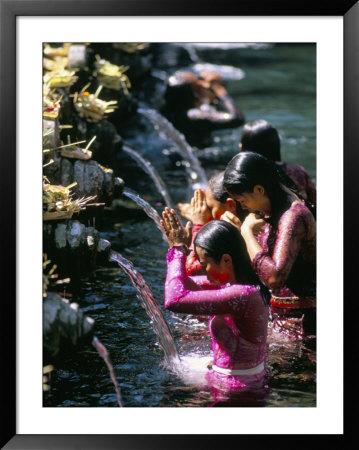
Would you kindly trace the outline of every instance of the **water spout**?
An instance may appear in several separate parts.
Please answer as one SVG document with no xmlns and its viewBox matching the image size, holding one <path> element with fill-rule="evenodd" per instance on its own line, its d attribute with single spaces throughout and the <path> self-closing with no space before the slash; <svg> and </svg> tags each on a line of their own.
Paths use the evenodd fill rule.
<svg viewBox="0 0 359 450">
<path fill-rule="evenodd" d="M 151 162 L 146 159 L 137 151 L 131 147 L 127 145 L 123 145 L 122 150 L 134 159 L 145 172 L 151 177 L 160 193 L 165 201 L 166 206 L 172 209 L 175 208 L 174 202 L 172 200 L 168 192 L 168 190 L 165 184 L 158 173 L 151 163 Z"/>
<path fill-rule="evenodd" d="M 184 166 L 188 175 L 189 182 L 193 190 L 200 188 L 205 189 L 207 185 L 207 176 L 197 157 L 194 153 L 192 148 L 185 139 L 184 135 L 179 132 L 168 120 L 157 111 L 153 109 L 138 108 L 138 112 L 150 120 L 154 127 L 164 133 L 168 139 L 174 143 L 185 162 Z"/>
<path fill-rule="evenodd" d="M 161 218 L 157 211 L 146 201 L 135 191 L 130 188 L 126 187 L 123 190 L 123 195 L 124 195 L 132 200 L 140 206 L 151 219 L 153 219 L 156 225 L 161 232 L 164 238 L 166 238 L 160 222 Z"/>
<path fill-rule="evenodd" d="M 110 373 L 110 377 L 115 387 L 117 398 L 118 403 L 120 407 L 123 407 L 121 395 L 119 387 L 115 376 L 114 369 L 107 350 L 105 346 L 101 343 L 97 337 L 95 336 L 93 339 L 92 344 L 95 348 L 99 354 L 104 360 L 108 368 Z"/>
<path fill-rule="evenodd" d="M 159 303 L 154 296 L 150 287 L 147 283 L 144 278 L 135 268 L 132 263 L 117 252 L 112 251 L 110 255 L 110 260 L 116 261 L 130 279 L 137 291 L 137 295 L 151 321 L 153 329 L 158 338 L 158 342 L 164 353 L 167 362 L 171 367 L 173 363 L 178 363 L 180 359 L 177 350 L 171 331 L 160 308 Z"/>
</svg>

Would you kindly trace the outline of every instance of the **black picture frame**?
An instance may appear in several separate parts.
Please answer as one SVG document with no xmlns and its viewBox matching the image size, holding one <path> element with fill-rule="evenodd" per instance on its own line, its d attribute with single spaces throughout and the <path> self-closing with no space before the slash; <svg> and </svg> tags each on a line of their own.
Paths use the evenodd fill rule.
<svg viewBox="0 0 359 450">
<path fill-rule="evenodd" d="M 198 0 L 194 2 L 158 0 L 89 0 L 85 2 L 66 0 L 0 0 L 0 140 L 0 190 L 4 213 L 1 222 L 3 234 L 0 243 L 2 263 L 1 327 L 1 401 L 2 415 L 0 448 L 15 449 L 83 448 L 88 449 L 172 449 L 233 446 L 272 442 L 276 448 L 286 445 L 301 447 L 310 442 L 310 448 L 319 445 L 319 440 L 330 437 L 330 446 L 346 449 L 353 433 L 356 414 L 345 416 L 344 435 L 210 435 L 87 435 L 17 435 L 16 430 L 16 288 L 16 220 L 17 216 L 16 205 L 16 17 L 23 16 L 218 16 L 342 16 L 344 20 L 344 209 L 346 213 L 344 220 L 344 255 L 345 259 L 344 284 L 347 296 L 344 314 L 345 326 L 344 373 L 358 373 L 353 366 L 357 361 L 353 348 L 355 324 L 355 289 L 349 290 L 356 273 L 357 264 L 351 264 L 350 257 L 357 248 L 357 210 L 354 178 L 359 168 L 359 154 L 356 150 L 359 134 L 359 2 L 354 0 L 332 2 L 303 0 L 299 2 L 268 0 L 247 0 L 234 3 L 222 0 L 219 5 L 214 2 Z M 350 387 L 346 378 L 344 402 L 346 411 L 353 400 Z M 349 292 L 353 293 L 353 299 L 349 298 Z"/>
</svg>

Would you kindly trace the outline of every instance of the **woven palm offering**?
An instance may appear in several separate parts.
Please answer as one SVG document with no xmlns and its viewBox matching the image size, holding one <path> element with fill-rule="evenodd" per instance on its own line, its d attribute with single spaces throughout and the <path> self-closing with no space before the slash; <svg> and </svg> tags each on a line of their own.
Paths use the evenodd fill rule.
<svg viewBox="0 0 359 450">
<path fill-rule="evenodd" d="M 68 144 L 59 147 L 61 156 L 69 158 L 79 159 L 82 160 L 87 160 L 91 159 L 92 155 L 92 153 L 89 149 L 89 148 L 96 138 L 96 136 L 94 136 L 84 149 L 82 148 L 77 145 L 81 143 L 86 141 L 81 141 L 73 143 L 71 143 L 70 138 L 70 136 L 68 136 Z"/>
<path fill-rule="evenodd" d="M 70 219 L 74 213 L 77 213 L 84 209 L 86 204 L 97 196 L 84 197 L 77 199 L 71 198 L 70 189 L 78 184 L 75 182 L 66 187 L 59 185 L 51 185 L 48 179 L 44 176 L 43 181 L 43 220 L 46 221 L 51 220 Z"/>
<path fill-rule="evenodd" d="M 68 87 L 74 84 L 77 80 L 79 76 L 75 76 L 76 71 L 72 71 L 65 69 L 60 69 L 53 71 L 47 72 L 43 77 L 44 83 L 48 83 L 51 89 L 52 88 Z"/>
<path fill-rule="evenodd" d="M 58 101 L 50 99 L 44 99 L 43 108 L 43 116 L 44 118 L 55 119 L 57 118 L 60 110 L 60 101 Z"/>
<path fill-rule="evenodd" d="M 80 116 L 90 122 L 98 122 L 105 118 L 108 114 L 113 112 L 117 106 L 117 101 L 108 101 L 100 100 L 98 97 L 104 85 L 100 85 L 94 94 L 90 94 L 86 89 L 88 88 L 90 84 L 87 84 L 80 92 L 75 94 L 74 99 L 74 105 Z"/>
<path fill-rule="evenodd" d="M 43 117 L 47 119 L 56 119 L 58 116 L 60 109 L 60 104 L 63 97 L 62 94 L 58 99 L 54 91 L 51 91 L 48 83 L 46 83 L 43 87 Z"/>
<path fill-rule="evenodd" d="M 52 47 L 50 44 L 45 43 L 44 46 L 44 52 L 43 50 L 44 55 L 50 58 L 59 57 L 67 57 L 69 53 L 69 49 L 71 45 L 71 43 L 65 43 L 61 46 L 56 47 Z"/>
<path fill-rule="evenodd" d="M 45 70 L 52 71 L 57 71 L 63 69 L 65 69 L 68 65 L 69 58 L 65 57 L 56 57 L 53 59 L 48 58 L 44 57 L 43 60 L 43 67 Z"/>
<path fill-rule="evenodd" d="M 125 73 L 130 67 L 122 65 L 120 66 L 115 65 L 104 59 L 101 59 L 99 55 L 96 55 L 96 60 L 95 65 L 96 69 L 93 75 L 97 76 L 99 83 L 105 87 L 119 91 L 119 90 L 123 89 L 126 95 L 128 94 L 128 89 L 132 86 L 128 77 Z"/>
</svg>

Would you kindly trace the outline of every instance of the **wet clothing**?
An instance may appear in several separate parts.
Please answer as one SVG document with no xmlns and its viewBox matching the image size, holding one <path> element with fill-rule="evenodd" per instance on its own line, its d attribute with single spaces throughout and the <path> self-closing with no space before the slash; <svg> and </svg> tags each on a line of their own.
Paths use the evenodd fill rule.
<svg viewBox="0 0 359 450">
<path fill-rule="evenodd" d="M 316 278 L 316 223 L 312 214 L 302 201 L 301 203 L 293 203 L 281 216 L 277 227 L 273 249 L 269 248 L 269 242 L 270 226 L 266 225 L 262 233 L 258 236 L 258 240 L 261 245 L 263 250 L 256 254 L 252 262 L 252 266 L 264 283 L 272 290 L 274 294 L 279 293 L 281 288 L 286 286 L 292 291 L 294 295 L 302 297 L 315 294 Z"/>
<path fill-rule="evenodd" d="M 214 402 L 208 406 L 211 407 L 222 406 L 263 406 L 263 402 L 269 391 L 268 383 L 270 378 L 265 368 L 264 371 L 256 375 L 239 376 L 241 377 L 223 375 L 212 370 L 208 372 L 206 378 L 208 383 L 211 387 Z"/>
<path fill-rule="evenodd" d="M 283 162 L 275 162 L 292 181 L 293 181 L 297 188 L 299 193 L 301 194 L 303 198 L 311 203 L 316 207 L 316 188 L 314 183 L 307 171 L 300 165 L 295 163 Z"/>
<path fill-rule="evenodd" d="M 257 253 L 252 262 L 252 266 L 264 283 L 272 289 L 271 312 L 274 321 L 279 325 L 285 316 L 301 320 L 301 329 L 306 323 L 305 334 L 315 334 L 315 328 L 314 323 L 316 299 L 316 222 L 308 208 L 302 203 L 293 203 L 290 208 L 283 213 L 279 221 L 275 238 L 273 249 L 271 249 L 268 241 L 271 228 L 269 224 L 264 225 L 262 232 L 256 237 L 262 247 L 263 251 Z M 275 277 L 275 283 L 271 277 Z"/>
<path fill-rule="evenodd" d="M 244 370 L 254 368 L 266 360 L 266 344 L 268 320 L 268 307 L 262 294 L 255 286 L 249 285 L 233 284 L 219 285 L 209 282 L 206 276 L 187 276 L 185 268 L 187 249 L 182 246 L 172 248 L 167 255 L 167 273 L 165 285 L 165 307 L 173 312 L 211 316 L 209 324 L 210 333 L 212 340 L 213 364 L 220 368 Z M 265 375 L 265 368 L 261 373 L 253 375 L 242 375 L 228 376 L 211 370 L 206 379 L 220 383 L 225 389 L 241 389 L 249 385 L 252 379 L 257 383 L 260 378 Z M 227 387 L 223 385 L 223 380 L 228 383 Z"/>
</svg>

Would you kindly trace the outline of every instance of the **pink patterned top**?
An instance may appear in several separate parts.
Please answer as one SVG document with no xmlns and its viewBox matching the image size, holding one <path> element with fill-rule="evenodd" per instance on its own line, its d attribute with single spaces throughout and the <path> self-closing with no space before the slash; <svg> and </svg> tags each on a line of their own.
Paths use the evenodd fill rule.
<svg viewBox="0 0 359 450">
<path fill-rule="evenodd" d="M 316 278 L 316 222 L 312 214 L 304 203 L 293 203 L 290 208 L 283 213 L 279 221 L 276 232 L 274 246 L 272 250 L 269 247 L 268 240 L 270 231 L 270 227 L 267 223 L 262 232 L 257 238 L 263 249 L 263 251 L 257 253 L 252 262 L 252 266 L 262 280 L 272 291 L 274 295 L 284 296 L 280 293 L 286 285 L 298 297 L 315 296 Z"/>
<path fill-rule="evenodd" d="M 174 247 L 167 253 L 167 273 L 165 285 L 165 307 L 175 312 L 212 316 L 209 323 L 214 358 L 213 363 L 219 367 L 231 369 L 248 369 L 256 366 L 265 360 L 268 317 L 268 307 L 265 300 L 259 290 L 253 285 L 228 284 L 221 286 L 209 282 L 206 276 L 198 276 L 188 277 L 185 269 L 186 251 L 185 247 Z"/>
</svg>

